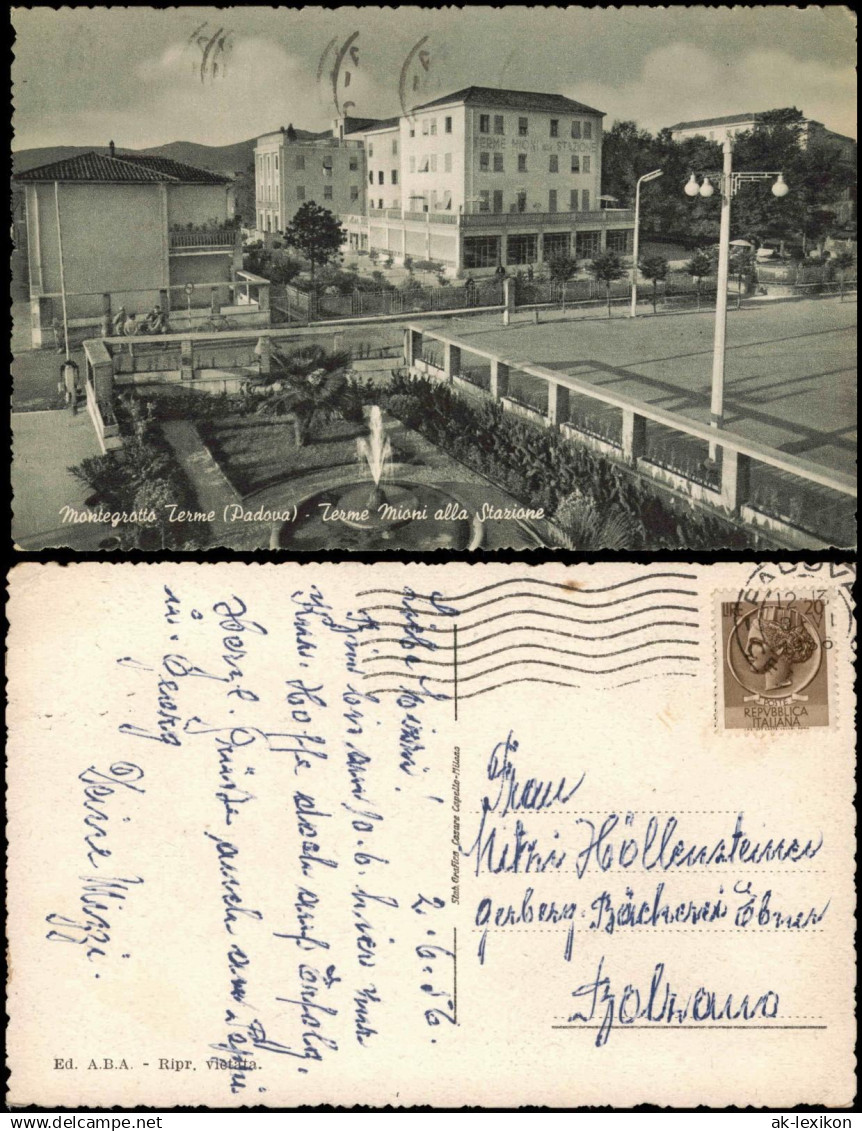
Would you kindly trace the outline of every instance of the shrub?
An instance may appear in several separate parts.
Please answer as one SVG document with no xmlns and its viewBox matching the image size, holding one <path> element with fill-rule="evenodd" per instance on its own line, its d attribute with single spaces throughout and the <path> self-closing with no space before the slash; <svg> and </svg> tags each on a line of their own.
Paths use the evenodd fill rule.
<svg viewBox="0 0 862 1131">
<path fill-rule="evenodd" d="M 624 529 L 627 549 L 745 547 L 755 544 L 757 539 L 717 516 L 711 516 L 689 504 L 661 495 L 602 455 L 568 442 L 558 433 L 506 413 L 499 403 L 488 401 L 476 403 L 461 396 L 450 387 L 423 377 L 413 378 L 405 370 L 396 370 L 380 394 L 389 411 L 465 464 L 494 480 L 527 505 L 544 507 L 549 514 L 556 514 L 565 501 L 575 493 L 583 510 L 607 517 L 607 527 L 591 533 L 590 538 L 602 537 L 612 547 Z"/>
</svg>

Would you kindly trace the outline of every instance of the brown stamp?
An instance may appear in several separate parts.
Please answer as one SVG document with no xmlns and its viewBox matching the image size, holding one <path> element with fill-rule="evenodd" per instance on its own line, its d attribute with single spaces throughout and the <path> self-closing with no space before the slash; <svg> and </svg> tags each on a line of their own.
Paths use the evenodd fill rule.
<svg viewBox="0 0 862 1131">
<path fill-rule="evenodd" d="M 807 594 L 773 592 L 753 600 L 729 597 L 718 602 L 719 626 L 716 636 L 717 662 L 718 725 L 724 729 L 767 731 L 790 730 L 830 726 L 829 678 L 827 656 L 832 644 L 829 633 L 831 611 L 826 591 Z"/>
</svg>

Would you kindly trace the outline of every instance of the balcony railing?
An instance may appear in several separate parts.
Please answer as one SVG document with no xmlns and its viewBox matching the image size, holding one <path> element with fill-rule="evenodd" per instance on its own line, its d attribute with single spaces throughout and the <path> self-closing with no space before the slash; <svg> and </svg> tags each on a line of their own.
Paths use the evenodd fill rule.
<svg viewBox="0 0 862 1131">
<path fill-rule="evenodd" d="M 634 221 L 634 211 L 629 209 L 611 209 L 584 211 L 539 212 L 535 211 L 512 212 L 474 211 L 464 213 L 437 210 L 431 211 L 403 210 L 395 208 L 383 209 L 370 209 L 367 216 L 351 215 L 343 218 L 350 223 L 359 224 L 370 221 L 402 220 L 430 224 L 442 224 L 473 228 L 507 226 L 512 227 L 595 225 L 606 226 L 617 224 L 631 225 Z"/>
<path fill-rule="evenodd" d="M 540 212 L 534 211 L 496 212 L 488 211 L 467 213 L 461 216 L 462 227 L 498 226 L 517 227 L 540 225 L 545 226 L 556 224 L 569 226 L 575 224 L 595 224 L 606 225 L 616 223 L 630 224 L 634 222 L 634 211 L 626 209 L 608 210 Z"/>
<path fill-rule="evenodd" d="M 170 246 L 171 250 L 206 248 L 233 248 L 237 238 L 238 228 L 219 228 L 194 231 L 174 230 L 169 233 Z"/>
</svg>

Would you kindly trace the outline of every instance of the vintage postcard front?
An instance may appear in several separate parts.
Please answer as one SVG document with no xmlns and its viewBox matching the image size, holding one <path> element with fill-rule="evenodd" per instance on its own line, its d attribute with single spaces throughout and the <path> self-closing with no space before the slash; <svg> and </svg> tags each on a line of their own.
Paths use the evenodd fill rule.
<svg viewBox="0 0 862 1131">
<path fill-rule="evenodd" d="M 659 565 L 102 565 L 19 565 L 11 575 L 9 815 L 9 1103 L 54 1106 L 512 1105 L 847 1106 L 854 1102 L 854 738 L 852 569 L 843 566 Z"/>
<path fill-rule="evenodd" d="M 171 550 L 405 551 L 451 549 L 810 552 L 856 545 L 856 85 L 853 10 L 839 5 L 527 6 L 25 6 L 15 8 L 13 234 L 13 539 L 22 549 Z"/>
</svg>

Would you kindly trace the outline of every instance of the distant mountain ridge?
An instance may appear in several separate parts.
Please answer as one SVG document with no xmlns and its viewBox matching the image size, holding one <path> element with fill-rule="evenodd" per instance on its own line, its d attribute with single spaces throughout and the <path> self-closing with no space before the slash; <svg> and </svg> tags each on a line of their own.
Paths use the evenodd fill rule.
<svg viewBox="0 0 862 1131">
<path fill-rule="evenodd" d="M 117 146 L 116 153 L 119 157 L 125 152 L 161 156 L 214 172 L 232 176 L 237 173 L 245 173 L 252 161 L 257 135 L 253 138 L 225 146 L 213 146 L 187 141 L 177 141 L 154 147 L 137 150 Z M 59 146 L 24 149 L 12 153 L 14 172 L 22 172 L 71 157 L 94 151 L 107 151 L 107 144 L 96 146 Z M 302 140 L 320 137 L 321 133 L 296 129 L 296 136 Z"/>
</svg>

